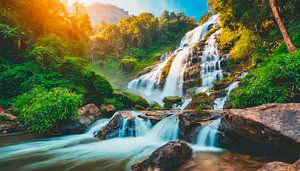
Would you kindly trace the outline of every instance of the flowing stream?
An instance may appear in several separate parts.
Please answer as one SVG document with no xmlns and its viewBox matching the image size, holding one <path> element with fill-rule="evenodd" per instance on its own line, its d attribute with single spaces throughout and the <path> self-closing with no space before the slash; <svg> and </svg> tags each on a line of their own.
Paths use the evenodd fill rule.
<svg viewBox="0 0 300 171">
<path fill-rule="evenodd" d="M 153 126 L 146 121 L 137 117 L 138 112 L 130 112 L 134 117 L 134 121 L 135 129 L 138 133 L 124 137 L 123 128 L 120 131 L 119 137 L 102 141 L 97 141 L 93 136 L 94 132 L 98 131 L 102 127 L 109 122 L 109 119 L 103 119 L 96 122 L 85 134 L 42 139 L 31 142 L 8 146 L 0 148 L 0 170 L 48 170 L 52 169 L 79 170 L 83 167 L 88 168 L 89 164 L 93 166 L 95 170 L 130 170 L 130 166 L 135 163 L 140 161 L 148 156 L 156 149 L 170 141 L 179 139 L 179 120 L 176 115 L 172 115 L 164 119 Z M 220 151 L 222 150 L 211 146 L 193 144 L 191 145 L 195 152 L 204 151 Z M 126 127 L 127 120 L 123 120 L 123 127 Z M 94 162 L 100 163 L 95 166 Z"/>
</svg>

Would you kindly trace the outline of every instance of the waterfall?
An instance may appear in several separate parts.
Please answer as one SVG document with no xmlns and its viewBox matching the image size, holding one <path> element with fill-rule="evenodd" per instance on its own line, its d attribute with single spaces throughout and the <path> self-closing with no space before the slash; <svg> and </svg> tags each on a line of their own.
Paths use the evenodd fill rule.
<svg viewBox="0 0 300 171">
<path fill-rule="evenodd" d="M 133 80 L 128 84 L 128 88 L 130 92 L 136 93 L 144 97 L 151 102 L 157 102 L 162 105 L 162 98 L 169 96 L 179 96 L 184 97 L 185 95 L 183 92 L 184 74 L 187 64 L 188 59 L 190 58 L 191 52 L 197 43 L 201 41 L 204 37 L 210 28 L 219 24 L 218 15 L 214 15 L 205 23 L 188 32 L 182 39 L 177 49 L 171 53 L 167 55 L 163 55 L 161 58 L 163 61 L 159 64 L 151 71 L 148 73 L 143 75 L 138 78 Z M 222 79 L 219 63 L 216 61 L 220 59 L 219 58 L 216 49 L 216 45 L 213 46 L 212 44 L 216 43 L 215 39 L 209 38 L 205 52 L 205 55 L 201 58 L 205 59 L 206 64 L 202 64 L 206 66 L 209 72 L 203 74 L 209 73 L 211 76 L 204 77 L 206 81 L 215 75 L 209 71 L 216 70 L 218 79 Z M 168 62 L 173 56 L 173 59 L 167 76 L 163 85 L 160 81 L 160 77 L 164 67 L 168 64 Z M 212 55 L 214 59 L 210 59 Z M 213 67 L 212 65 L 219 65 Z M 213 34 L 214 36 L 217 34 Z M 210 83 L 209 81 L 206 82 Z"/>
<path fill-rule="evenodd" d="M 210 36 L 206 42 L 204 47 L 203 54 L 201 57 L 201 74 L 202 86 L 198 88 L 197 92 L 202 92 L 212 88 L 213 84 L 215 81 L 223 79 L 222 69 L 220 64 L 223 59 L 221 57 L 218 51 L 217 41 L 216 40 L 216 36 L 220 34 L 221 30 L 218 30 Z"/>
</svg>

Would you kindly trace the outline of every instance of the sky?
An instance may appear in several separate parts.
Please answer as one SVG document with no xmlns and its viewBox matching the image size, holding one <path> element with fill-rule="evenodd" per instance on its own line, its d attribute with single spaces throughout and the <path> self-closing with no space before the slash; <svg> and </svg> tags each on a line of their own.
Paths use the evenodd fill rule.
<svg viewBox="0 0 300 171">
<path fill-rule="evenodd" d="M 150 12 L 157 16 L 158 16 L 165 10 L 177 12 L 184 12 L 187 16 L 191 16 L 196 18 L 198 20 L 207 10 L 207 0 L 68 0 L 68 3 L 71 4 L 75 2 L 78 2 L 87 4 L 91 4 L 96 2 L 107 3 L 112 4 L 124 9 L 129 12 L 129 14 L 137 15 L 141 13 L 142 12 Z"/>
</svg>

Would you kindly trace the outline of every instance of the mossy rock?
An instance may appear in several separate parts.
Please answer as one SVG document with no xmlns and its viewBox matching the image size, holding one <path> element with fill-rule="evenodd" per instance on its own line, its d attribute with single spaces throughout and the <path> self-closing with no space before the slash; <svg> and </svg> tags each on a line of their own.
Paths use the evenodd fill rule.
<svg viewBox="0 0 300 171">
<path fill-rule="evenodd" d="M 172 108 L 172 107 L 174 104 L 179 105 L 181 105 L 183 102 L 182 98 L 178 96 L 175 96 L 171 97 L 166 97 L 163 99 L 164 105 L 164 107 L 168 108 Z"/>
</svg>

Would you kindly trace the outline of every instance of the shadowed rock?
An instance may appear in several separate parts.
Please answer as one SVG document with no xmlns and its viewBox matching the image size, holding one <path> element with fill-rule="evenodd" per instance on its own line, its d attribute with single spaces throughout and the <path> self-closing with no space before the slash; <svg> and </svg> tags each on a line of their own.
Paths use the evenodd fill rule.
<svg viewBox="0 0 300 171">
<path fill-rule="evenodd" d="M 192 156 L 192 149 L 185 143 L 181 141 L 174 141 L 168 143 L 154 151 L 149 157 L 149 158 L 140 163 L 135 164 L 132 166 L 132 170 L 135 171 L 146 171 L 155 170 L 166 171 L 173 170 L 177 168 L 181 165 L 188 161 Z"/>
<path fill-rule="evenodd" d="M 130 112 L 124 111 L 119 111 L 115 113 L 112 118 L 107 125 L 102 128 L 101 129 L 95 136 L 96 137 L 100 140 L 102 140 L 114 138 L 119 136 L 120 134 L 120 130 L 123 128 L 124 120 L 127 119 L 127 124 L 125 128 L 124 134 L 123 136 L 125 137 L 131 135 L 134 130 L 134 117 Z"/>
</svg>

